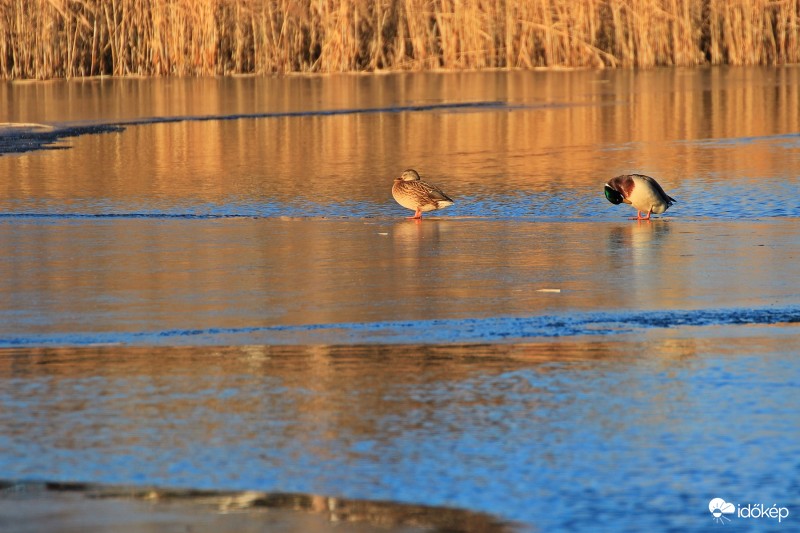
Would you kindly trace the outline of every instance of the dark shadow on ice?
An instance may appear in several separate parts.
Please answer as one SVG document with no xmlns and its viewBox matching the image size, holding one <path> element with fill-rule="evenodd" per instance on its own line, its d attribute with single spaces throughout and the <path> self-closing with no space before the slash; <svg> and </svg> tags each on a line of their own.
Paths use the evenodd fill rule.
<svg viewBox="0 0 800 533">
<path fill-rule="evenodd" d="M 0 123 L 0 155 L 41 150 L 65 149 L 69 147 L 58 143 L 66 138 L 90 134 L 121 132 L 130 126 L 205 121 L 227 121 L 248 119 L 290 118 L 318 116 L 443 111 L 458 111 L 511 109 L 516 107 L 498 101 L 467 102 L 420 104 L 366 108 L 330 109 L 326 110 L 252 113 L 224 115 L 202 115 L 150 117 L 132 119 L 106 123 L 71 124 L 63 125 L 12 123 Z"/>
<path fill-rule="evenodd" d="M 76 125 L 61 127 L 39 124 L 4 123 L 0 123 L 0 155 L 18 153 L 22 153 L 40 150 L 50 150 L 65 149 L 69 147 L 59 143 L 66 138 L 90 134 L 121 132 L 125 130 L 123 126 L 111 124 L 96 124 Z"/>
</svg>

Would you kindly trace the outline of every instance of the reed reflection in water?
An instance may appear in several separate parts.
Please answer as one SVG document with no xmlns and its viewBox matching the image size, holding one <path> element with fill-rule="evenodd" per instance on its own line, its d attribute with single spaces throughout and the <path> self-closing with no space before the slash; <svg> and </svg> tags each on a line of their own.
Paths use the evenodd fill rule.
<svg viewBox="0 0 800 533">
<path fill-rule="evenodd" d="M 630 510 L 657 501 L 675 512 L 637 515 L 636 527 L 697 528 L 699 513 L 722 484 L 729 493 L 766 499 L 790 498 L 795 441 L 790 436 L 799 422 L 787 378 L 798 375 L 792 354 L 800 347 L 795 327 L 784 333 L 774 325 L 738 338 L 654 337 L 640 341 L 566 341 L 520 345 L 446 345 L 195 348 L 104 347 L 0 351 L 2 415 L 3 472 L 18 478 L 47 474 L 51 478 L 228 490 L 243 488 L 413 502 L 481 510 L 543 530 L 568 529 L 630 530 Z M 737 414 L 738 425 L 717 416 L 720 403 Z M 763 473 L 776 462 L 786 469 L 763 482 Z"/>
<path fill-rule="evenodd" d="M 605 218 L 619 216 L 597 195 L 598 185 L 615 174 L 638 171 L 656 176 L 679 201 L 670 214 L 729 217 L 791 215 L 800 211 L 790 192 L 795 183 L 800 125 L 799 68 L 721 68 L 620 71 L 461 73 L 314 78 L 190 80 L 114 80 L 1 86 L 0 94 L 8 103 L 8 121 L 57 123 L 90 120 L 122 125 L 150 117 L 226 117 L 262 113 L 309 112 L 308 116 L 198 121 L 130 126 L 122 133 L 87 136 L 67 141 L 72 149 L 41 155 L 0 158 L 0 175 L 7 176 L 0 206 L 5 211 L 129 212 L 133 211 L 241 214 L 267 216 L 391 216 L 403 212 L 394 206 L 388 193 L 392 179 L 407 167 L 416 168 L 456 196 L 457 204 L 442 216 L 483 216 Z M 368 109 L 445 102 L 501 102 L 506 108 L 445 111 L 364 113 Z M 357 113 L 337 115 L 314 115 L 319 111 L 351 109 Z"/>
<path fill-rule="evenodd" d="M 506 336 L 571 334 L 571 328 L 506 330 L 496 322 L 501 318 L 591 317 L 591 313 L 680 312 L 739 308 L 790 309 L 799 302 L 793 280 L 800 241 L 797 225 L 791 220 L 753 221 L 696 221 L 690 224 L 662 220 L 649 223 L 529 222 L 454 219 L 402 220 L 146 219 L 25 219 L 0 224 L 0 247 L 15 251 L 0 258 L 0 341 L 5 344 L 175 343 L 350 343 L 376 340 L 376 335 L 386 335 L 381 341 L 412 342 L 481 341 Z"/>
</svg>

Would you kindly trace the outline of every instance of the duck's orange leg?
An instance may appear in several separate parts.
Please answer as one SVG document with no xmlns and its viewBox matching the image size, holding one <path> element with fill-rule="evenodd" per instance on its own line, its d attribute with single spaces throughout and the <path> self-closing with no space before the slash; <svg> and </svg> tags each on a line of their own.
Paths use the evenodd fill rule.
<svg viewBox="0 0 800 533">
<path fill-rule="evenodd" d="M 642 216 L 642 212 L 638 210 L 637 211 L 637 216 L 635 217 L 631 217 L 628 219 L 633 220 L 650 220 L 651 210 L 648 210 L 646 216 Z"/>
<path fill-rule="evenodd" d="M 423 212 L 419 209 L 417 209 L 414 216 L 413 217 L 409 217 L 407 218 L 414 219 L 421 219 L 422 213 Z"/>
</svg>

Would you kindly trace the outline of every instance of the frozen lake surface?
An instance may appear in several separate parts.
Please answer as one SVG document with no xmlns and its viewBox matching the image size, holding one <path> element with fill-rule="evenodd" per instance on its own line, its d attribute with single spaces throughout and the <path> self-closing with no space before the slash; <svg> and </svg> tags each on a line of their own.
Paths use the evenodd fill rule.
<svg viewBox="0 0 800 533">
<path fill-rule="evenodd" d="M 717 527 L 707 505 L 715 497 L 741 505 L 785 506 L 800 518 L 800 407 L 795 390 L 800 374 L 800 67 L 770 69 L 662 69 L 634 72 L 532 72 L 319 77 L 87 81 L 0 85 L 7 112 L 0 126 L 0 347 L 0 466 L 6 479 L 297 493 L 466 509 L 522 529 L 604 531 L 701 531 Z M 650 222 L 629 221 L 633 208 L 608 204 L 601 189 L 607 178 L 632 171 L 655 176 L 677 204 Z M 415 222 L 390 197 L 391 180 L 410 166 L 444 189 L 457 203 Z M 784 531 L 794 526 L 731 515 L 739 529 Z"/>
</svg>

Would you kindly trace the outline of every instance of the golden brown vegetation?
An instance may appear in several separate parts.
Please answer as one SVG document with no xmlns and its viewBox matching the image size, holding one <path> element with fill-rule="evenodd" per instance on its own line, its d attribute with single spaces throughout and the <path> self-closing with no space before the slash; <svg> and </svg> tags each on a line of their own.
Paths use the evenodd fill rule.
<svg viewBox="0 0 800 533">
<path fill-rule="evenodd" d="M 646 67 L 664 65 L 726 64 L 738 65 L 794 63 L 800 61 L 800 0 L 273 0 L 0 0 L 0 76 L 7 78 L 42 78 L 99 75 L 209 75 L 246 73 L 327 72 L 389 70 L 567 67 Z"/>
</svg>

